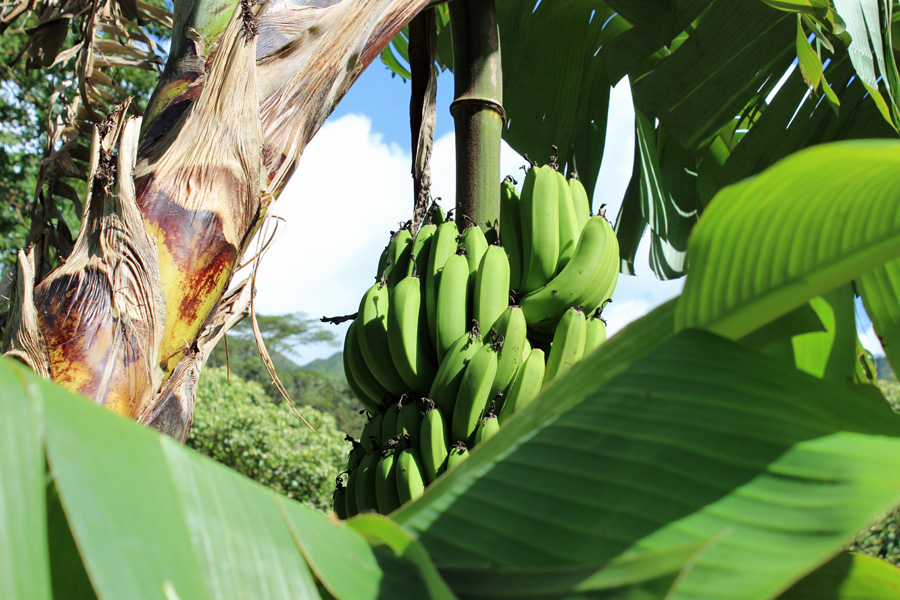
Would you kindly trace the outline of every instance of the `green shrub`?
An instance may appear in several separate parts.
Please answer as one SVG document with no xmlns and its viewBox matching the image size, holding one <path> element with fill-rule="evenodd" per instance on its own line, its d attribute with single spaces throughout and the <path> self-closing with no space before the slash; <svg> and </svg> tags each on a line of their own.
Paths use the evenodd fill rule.
<svg viewBox="0 0 900 600">
<path fill-rule="evenodd" d="M 271 358 L 276 366 L 278 375 L 291 398 L 298 404 L 304 404 L 335 417 L 339 429 L 349 433 L 359 429 L 361 420 L 359 413 L 362 407 L 345 382 L 319 372 L 307 371 L 300 368 L 275 350 L 270 350 Z M 246 380 L 258 382 L 273 401 L 277 403 L 283 402 L 281 396 L 258 354 L 255 343 L 251 340 L 236 338 L 228 338 L 228 360 L 226 361 L 225 343 L 220 343 L 215 347 L 207 363 L 208 367 L 229 367 L 232 376 L 236 374 Z"/>
<path fill-rule="evenodd" d="M 343 441 L 344 433 L 337 428 L 333 417 L 307 406 L 297 408 L 317 431 L 311 431 L 285 403 L 275 404 L 258 383 L 245 381 L 232 373 L 229 382 L 225 369 L 215 368 L 205 370 L 200 382 L 192 429 L 186 444 L 217 461 L 289 497 L 322 511 L 329 511 L 336 476 L 346 461 L 347 444 Z"/>
<path fill-rule="evenodd" d="M 882 558 L 900 567 L 900 509 L 885 515 L 858 536 L 849 549 L 855 551 Z M 900 386 L 896 377 L 891 373 L 886 379 L 879 379 L 879 386 L 895 412 L 900 412 Z"/>
</svg>

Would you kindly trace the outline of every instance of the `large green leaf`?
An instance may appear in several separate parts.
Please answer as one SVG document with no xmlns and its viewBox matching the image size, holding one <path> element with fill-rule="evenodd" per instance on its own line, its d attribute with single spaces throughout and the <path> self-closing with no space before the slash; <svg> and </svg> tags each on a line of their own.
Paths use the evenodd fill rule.
<svg viewBox="0 0 900 600">
<path fill-rule="evenodd" d="M 866 90 L 854 76 L 854 71 L 846 53 L 842 53 L 831 61 L 825 71 L 832 88 L 839 98 L 841 108 L 837 116 L 820 95 L 812 94 L 798 69 L 789 76 L 771 102 L 766 102 L 766 96 L 760 97 L 754 107 L 756 117 L 749 126 L 749 131 L 732 147 L 731 152 L 717 176 L 716 188 L 720 188 L 760 172 L 786 156 L 805 147 L 821 143 L 846 139 L 886 137 L 896 138 L 896 134 L 881 116 Z M 739 129 L 747 124 L 735 122 L 734 127 Z"/>
<path fill-rule="evenodd" d="M 646 70 L 648 63 L 652 65 L 670 51 L 674 41 L 711 4 L 710 0 L 680 0 L 676 3 L 665 0 L 654 0 L 647 2 L 635 2 L 631 0 L 607 0 L 607 4 L 633 26 L 604 44 L 600 51 L 611 82 L 616 83 L 627 74 L 637 77 L 642 74 L 642 67 Z"/>
<path fill-rule="evenodd" d="M 702 327 L 736 340 L 808 301 L 900 255 L 900 143 L 871 141 L 822 145 L 796 153 L 751 180 L 726 188 L 716 197 L 695 228 L 689 243 L 690 272 L 676 314 L 676 328 Z"/>
<path fill-rule="evenodd" d="M 467 600 L 506 598 L 520 600 L 551 600 L 566 598 L 616 599 L 661 598 L 670 590 L 676 578 L 684 573 L 686 567 L 705 547 L 700 543 L 678 548 L 652 552 L 642 552 L 618 558 L 601 565 L 585 565 L 509 567 L 496 566 L 480 567 L 463 567 L 445 566 L 442 573 L 461 597 Z"/>
<path fill-rule="evenodd" d="M 835 9 L 845 23 L 851 38 L 849 52 L 856 73 L 876 102 L 883 105 L 884 101 L 878 88 L 875 65 L 878 65 L 878 74 L 884 81 L 886 91 L 896 116 L 897 110 L 895 99 L 897 90 L 891 90 L 891 82 L 897 82 L 897 72 L 892 59 L 888 63 L 892 68 L 888 70 L 885 59 L 885 46 L 882 34 L 882 28 L 890 35 L 890 12 L 893 2 L 884 2 L 888 12 L 885 24 L 881 23 L 879 11 L 880 0 L 834 0 Z M 888 122 L 892 120 L 891 114 L 885 108 L 884 115 Z M 889 54 L 892 49 L 887 46 Z"/>
<path fill-rule="evenodd" d="M 560 165 L 577 172 L 589 193 L 593 193 L 602 157 L 605 140 L 610 84 L 597 51 L 603 43 L 623 27 L 624 23 L 605 3 L 597 0 L 559 0 L 539 3 L 534 11 L 524 10 L 521 1 L 497 1 L 497 15 L 501 41 L 504 105 L 508 117 L 503 138 L 517 151 L 543 163 L 551 153 L 551 144 L 558 146 Z"/>
<path fill-rule="evenodd" d="M 895 259 L 861 276 L 857 281 L 857 285 L 863 300 L 866 311 L 872 320 L 873 328 L 880 341 L 889 362 L 895 372 L 900 373 L 900 259 Z"/>
<path fill-rule="evenodd" d="M 894 600 L 900 596 L 900 569 L 886 562 L 870 556 L 858 554 L 842 554 L 821 567 L 799 582 L 779 598 L 783 600 Z"/>
<path fill-rule="evenodd" d="M 795 360 L 795 365 L 798 369 L 835 384 L 853 383 L 856 366 L 856 350 L 858 337 L 852 287 L 846 284 L 810 301 L 811 305 L 826 331 L 804 333 L 793 337 L 792 343 Z"/>
<path fill-rule="evenodd" d="M 641 358 L 638 346 L 644 333 L 638 322 L 576 365 L 453 472 L 438 482 L 417 502 L 401 510 L 395 517 L 417 534 L 440 568 L 477 570 L 600 563 L 630 552 L 653 552 L 714 539 L 676 582 L 672 598 L 771 598 L 836 553 L 866 523 L 900 501 L 900 422 L 882 402 L 832 386 L 721 338 L 697 331 L 683 332 Z"/>
<path fill-rule="evenodd" d="M 50 482 L 47 487 L 47 522 L 48 544 L 50 552 L 51 575 L 54 600 L 96 600 L 96 595 L 87 574 L 64 513 L 55 485 Z"/>
<path fill-rule="evenodd" d="M 640 169 L 639 179 L 641 215 L 651 228 L 650 264 L 652 269 L 659 279 L 667 280 L 683 276 L 686 270 L 685 257 L 688 236 L 699 216 L 699 199 L 697 193 L 696 177 L 690 173 L 697 163 L 665 130 L 656 128 L 639 110 L 636 114 L 636 168 Z"/>
<path fill-rule="evenodd" d="M 0 598 L 24 598 L 38 600 L 51 597 L 45 511 L 45 468 L 41 439 L 41 418 L 42 404 L 33 384 L 26 383 L 20 375 L 4 368 L 0 373 Z"/>
<path fill-rule="evenodd" d="M 151 430 L 133 423 L 35 376 L 5 358 L 0 361 L 0 379 L 6 396 L 0 406 L 4 423 L 17 423 L 26 433 L 44 423 L 46 455 L 54 481 L 49 491 L 48 521 L 44 521 L 44 458 L 37 434 L 38 496 L 28 495 L 31 484 L 16 492 L 33 503 L 28 514 L 19 514 L 13 505 L 2 506 L 4 522 L 19 516 L 24 533 L 40 547 L 43 570 L 37 571 L 24 561 L 16 563 L 32 576 L 31 590 L 49 589 L 45 522 L 52 524 L 50 533 L 54 597 L 88 598 L 91 584 L 99 599 L 186 598 L 320 598 L 319 585 L 328 597 L 352 600 L 381 597 L 390 590 L 404 590 L 409 598 L 453 598 L 418 544 L 402 531 L 396 533 L 406 540 L 402 554 L 380 541 L 373 545 L 364 534 L 277 494 Z M 34 459 L 4 464 L 3 481 L 23 480 L 34 468 Z M 11 598 L 41 598 L 40 594 L 12 594 Z M 37 417 L 26 418 L 29 405 L 35 407 Z M 23 456 L 21 449 L 3 454 L 8 457 Z M 315 565 L 316 582 L 306 562 Z"/>
<path fill-rule="evenodd" d="M 647 74 L 633 82 L 634 103 L 647 117 L 657 117 L 662 124 L 688 151 L 695 152 L 723 126 L 735 117 L 753 96 L 758 94 L 761 88 L 772 88 L 794 59 L 795 16 L 771 8 L 760 2 L 735 2 L 722 1 L 714 3 L 685 42 Z"/>
<path fill-rule="evenodd" d="M 295 540 L 313 571 L 332 596 L 343 599 L 360 600 L 381 598 L 386 591 L 401 598 L 430 598 L 451 600 L 455 597 L 441 578 L 421 547 L 408 533 L 384 517 L 365 514 L 338 526 L 296 502 L 280 499 L 284 514 Z M 368 531 L 374 528 L 382 535 L 368 535 Z M 396 538 L 400 538 L 406 543 L 397 545 Z"/>
</svg>

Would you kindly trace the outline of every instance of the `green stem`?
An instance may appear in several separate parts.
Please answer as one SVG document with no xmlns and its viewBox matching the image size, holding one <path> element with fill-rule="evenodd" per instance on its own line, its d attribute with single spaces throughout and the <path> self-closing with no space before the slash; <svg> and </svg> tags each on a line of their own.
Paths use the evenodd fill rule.
<svg viewBox="0 0 900 600">
<path fill-rule="evenodd" d="M 465 217 L 472 219 L 485 231 L 495 230 L 499 219 L 500 147 L 504 117 L 502 105 L 502 82 L 499 37 L 494 0 L 455 0 L 449 5 L 453 50 L 455 99 L 451 107 L 456 133 L 456 208 L 458 221 L 463 222 Z"/>
</svg>

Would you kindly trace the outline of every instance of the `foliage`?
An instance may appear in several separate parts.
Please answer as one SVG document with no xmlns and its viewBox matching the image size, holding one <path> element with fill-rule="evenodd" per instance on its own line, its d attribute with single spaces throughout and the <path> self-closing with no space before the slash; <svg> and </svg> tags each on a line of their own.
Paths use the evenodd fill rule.
<svg viewBox="0 0 900 600">
<path fill-rule="evenodd" d="M 33 18 L 16 23 L 0 35 L 0 169 L 0 189 L 5 199 L 0 215 L 0 268 L 7 268 L 13 264 L 17 250 L 36 240 L 46 225 L 50 246 L 65 256 L 70 251 L 81 220 L 85 188 L 84 173 L 78 173 L 86 156 L 90 137 L 81 144 L 81 151 L 71 151 L 72 158 L 41 175 L 39 165 L 66 142 L 57 135 L 50 142 L 54 121 L 67 119 L 66 109 L 79 94 L 71 76 L 75 70 L 71 58 L 48 66 L 42 63 L 48 57 L 36 58 L 41 50 L 30 38 L 28 28 L 34 27 L 40 19 Z M 102 74 L 116 83 L 124 96 L 131 96 L 137 112 L 146 104 L 159 76 L 159 69 L 139 69 L 110 65 Z M 62 26 L 62 47 L 73 47 L 83 38 L 82 24 L 76 19 L 59 19 L 54 27 Z M 149 34 L 159 43 L 169 38 L 169 29 L 147 22 Z M 148 0 L 148 7 L 171 8 L 171 3 L 164 0 Z M 66 134 L 71 136 L 75 130 L 70 128 Z"/>
<path fill-rule="evenodd" d="M 892 24 L 897 20 L 896 0 L 880 3 L 848 0 L 717 2 L 686 0 L 677 3 L 583 0 L 529 3 L 528 11 L 516 0 L 495 0 L 503 57 L 504 108 L 507 116 L 503 137 L 516 151 L 542 161 L 554 144 L 558 149 L 560 165 L 568 172 L 577 172 L 591 194 L 603 160 L 610 85 L 630 85 L 636 110 L 634 170 L 615 225 L 622 251 L 623 272 L 635 273 L 634 257 L 645 231 L 650 230 L 650 268 L 661 280 L 684 276 L 688 234 L 713 196 L 725 186 L 759 172 L 790 153 L 815 144 L 844 139 L 896 137 L 898 73 L 893 55 Z M 408 50 L 401 35 L 382 59 L 395 74 L 408 76 L 402 64 Z M 438 64 L 452 68 L 449 27 L 438 34 Z M 535 79 L 542 82 L 543 93 L 533 93 Z M 607 199 L 594 199 L 595 210 Z M 801 68 L 792 67 L 799 55 Z"/>
<path fill-rule="evenodd" d="M 346 381 L 346 376 L 344 372 L 343 359 L 342 352 L 338 352 L 327 358 L 323 359 L 316 359 L 305 365 L 304 368 L 313 371 L 320 372 L 341 381 Z"/>
<path fill-rule="evenodd" d="M 229 377 L 223 368 L 205 370 L 200 382 L 193 424 L 187 445 L 242 474 L 310 507 L 325 511 L 329 510 L 336 475 L 345 459 L 344 435 L 331 415 L 307 406 L 297 407 L 316 430 L 312 432 L 284 403 L 275 405 L 258 383 L 244 380 L 234 374 Z"/>
<path fill-rule="evenodd" d="M 850 551 L 857 551 L 886 560 L 900 567 L 900 510 L 895 510 L 881 517 L 863 532 L 859 536 L 850 547 Z M 879 384 L 885 397 L 895 412 L 900 412 L 900 384 L 895 377 L 888 379 L 880 379 Z"/>
<path fill-rule="evenodd" d="M 172 442 L 2 362 L 0 368 L 0 564 L 0 596 L 47 598 L 54 574 L 86 568 L 100 598 L 202 598 L 223 596 L 373 598 L 386 595 L 421 598 L 707 598 L 745 600 L 776 598 L 897 598 L 900 570 L 877 560 L 841 552 L 857 532 L 900 505 L 900 421 L 865 373 L 855 320 L 847 317 L 855 282 L 866 304 L 887 308 L 869 313 L 885 347 L 900 347 L 895 297 L 900 297 L 900 277 L 866 277 L 900 258 L 900 205 L 896 198 L 900 142 L 824 144 L 835 139 L 882 135 L 891 111 L 879 111 L 862 86 L 848 83 L 857 68 L 839 43 L 827 74 L 841 105 L 839 119 L 827 101 L 806 103 L 807 81 L 795 73 L 770 105 L 766 99 L 795 53 L 800 14 L 770 7 L 822 6 L 822 0 L 740 3 L 687 1 L 659 11 L 650 3 L 596 0 L 596 6 L 618 11 L 603 27 L 622 25 L 621 34 L 595 52 L 606 71 L 634 74 L 635 102 L 646 117 L 641 174 L 654 197 L 630 209 L 638 234 L 649 224 L 662 245 L 672 225 L 673 250 L 661 258 L 692 257 L 684 295 L 631 324 L 548 386 L 539 397 L 418 499 L 386 518 L 365 515 L 338 524 Z M 704 208 L 690 239 L 664 194 L 663 155 L 672 160 L 665 172 L 688 172 L 689 191 Z M 581 0 L 535 4 L 532 28 L 555 6 L 590 6 Z M 64 516 L 47 497 L 46 481 L 53 480 Z M 887 3 L 884 40 L 889 44 L 892 3 Z"/>
<path fill-rule="evenodd" d="M 330 331 L 321 329 L 315 321 L 308 319 L 300 312 L 287 315 L 258 316 L 258 320 L 261 333 L 281 381 L 293 401 L 330 415 L 335 419 L 337 428 L 345 432 L 355 431 L 359 428 L 361 407 L 344 381 L 301 368 L 293 361 L 291 348 L 296 344 L 317 342 L 330 343 L 334 339 Z M 282 397 L 260 358 L 252 333 L 252 325 L 245 319 L 230 332 L 226 340 L 215 347 L 208 361 L 208 366 L 228 369 L 230 373 L 248 381 L 257 382 L 271 400 L 277 404 L 282 402 Z"/>
</svg>

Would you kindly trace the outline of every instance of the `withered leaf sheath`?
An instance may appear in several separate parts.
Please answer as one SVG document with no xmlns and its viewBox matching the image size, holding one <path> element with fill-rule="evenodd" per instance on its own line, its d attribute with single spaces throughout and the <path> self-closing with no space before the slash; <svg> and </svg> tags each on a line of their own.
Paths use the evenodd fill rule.
<svg viewBox="0 0 900 600">
<path fill-rule="evenodd" d="M 142 121 L 120 109 L 95 132 L 82 228 L 69 259 L 40 282 L 35 282 L 33 256 L 20 252 L 15 305 L 5 337 L 6 351 L 42 374 L 114 410 L 183 440 L 189 431 L 197 381 L 208 354 L 225 332 L 245 315 L 252 292 L 246 281 L 225 295 L 241 256 L 293 171 L 303 149 L 354 80 L 392 38 L 428 1 L 381 0 L 245 3 L 227 0 L 176 3 L 172 52 Z M 196 15 L 232 14 L 228 21 L 202 20 Z"/>
</svg>

